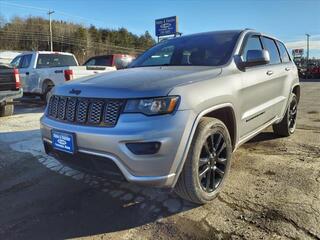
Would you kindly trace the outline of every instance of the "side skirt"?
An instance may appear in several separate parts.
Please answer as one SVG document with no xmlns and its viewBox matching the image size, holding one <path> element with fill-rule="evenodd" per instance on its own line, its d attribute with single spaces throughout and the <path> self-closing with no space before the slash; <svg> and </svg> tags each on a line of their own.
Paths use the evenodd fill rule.
<svg viewBox="0 0 320 240">
<path fill-rule="evenodd" d="M 241 138 L 236 145 L 235 149 L 234 150 L 234 151 L 240 146 L 255 136 L 268 127 L 271 126 L 271 125 L 279 120 L 279 117 L 275 117 L 273 118 L 269 121 L 252 132 Z"/>
</svg>

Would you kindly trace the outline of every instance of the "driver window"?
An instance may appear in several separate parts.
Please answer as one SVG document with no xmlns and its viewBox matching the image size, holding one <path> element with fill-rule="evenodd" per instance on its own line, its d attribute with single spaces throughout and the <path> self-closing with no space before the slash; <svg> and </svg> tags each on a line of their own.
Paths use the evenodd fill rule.
<svg viewBox="0 0 320 240">
<path fill-rule="evenodd" d="M 14 58 L 10 64 L 11 65 L 16 68 L 19 68 L 20 66 L 21 61 L 22 57 L 23 56 L 19 56 L 15 58 Z"/>
<path fill-rule="evenodd" d="M 253 36 L 249 38 L 248 39 L 246 43 L 244 50 L 243 48 L 242 58 L 244 62 L 247 60 L 247 54 L 248 50 L 262 50 L 262 46 L 260 40 L 258 36 Z"/>
</svg>

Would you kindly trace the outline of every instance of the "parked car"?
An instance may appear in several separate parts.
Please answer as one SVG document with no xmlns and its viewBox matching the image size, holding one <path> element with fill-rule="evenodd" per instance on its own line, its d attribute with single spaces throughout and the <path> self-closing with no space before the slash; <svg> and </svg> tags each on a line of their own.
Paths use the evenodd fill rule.
<svg viewBox="0 0 320 240">
<path fill-rule="evenodd" d="M 57 52 L 37 51 L 39 52 L 26 52 L 13 59 L 12 63 L 10 64 L 19 69 L 20 77 L 25 94 L 39 95 L 44 100 L 46 100 L 48 92 L 55 86 L 61 85 L 67 81 L 103 72 L 112 71 L 117 69 L 114 67 L 105 67 L 107 66 L 94 67 L 78 66 L 77 60 L 72 53 Z"/>
<path fill-rule="evenodd" d="M 131 55 L 121 54 L 112 54 L 110 55 L 104 55 L 92 57 L 87 60 L 83 65 L 86 66 L 104 66 L 115 67 L 118 69 L 123 69 L 127 67 L 135 58 L 135 57 Z"/>
<path fill-rule="evenodd" d="M 13 114 L 14 110 L 13 99 L 19 98 L 22 96 L 22 92 L 18 70 L 8 65 L 0 65 L 0 117 L 9 116 Z"/>
<path fill-rule="evenodd" d="M 41 119 L 41 132 L 46 152 L 71 165 L 88 170 L 92 168 L 98 171 L 114 163 L 126 179 L 131 182 L 154 186 L 175 188 L 176 192 L 183 198 L 196 203 L 202 204 L 213 200 L 221 190 L 230 169 L 232 152 L 267 127 L 272 126 L 275 133 L 281 136 L 289 136 L 294 133 L 296 125 L 297 109 L 300 96 L 300 89 L 297 68 L 291 59 L 285 46 L 281 41 L 269 36 L 253 30 L 240 30 L 236 31 L 220 31 L 196 34 L 167 40 L 151 48 L 134 61 L 130 68 L 72 82 L 55 89 L 45 113 Z"/>
<path fill-rule="evenodd" d="M 0 51 L 0 64 L 10 64 L 10 63 L 17 55 L 21 54 L 20 52 L 12 51 Z"/>
<path fill-rule="evenodd" d="M 313 64 L 309 66 L 308 71 L 308 77 L 314 79 L 320 78 L 320 66 L 315 64 Z"/>
</svg>

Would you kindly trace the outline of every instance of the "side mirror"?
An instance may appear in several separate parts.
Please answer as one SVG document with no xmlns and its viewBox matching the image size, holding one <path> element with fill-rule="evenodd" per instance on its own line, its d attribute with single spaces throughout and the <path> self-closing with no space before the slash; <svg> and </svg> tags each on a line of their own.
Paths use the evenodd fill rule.
<svg viewBox="0 0 320 240">
<path fill-rule="evenodd" d="M 270 56 L 268 51 L 266 50 L 248 50 L 247 52 L 246 61 L 243 63 L 245 67 L 248 67 L 262 65 L 268 64 L 270 61 Z"/>
</svg>

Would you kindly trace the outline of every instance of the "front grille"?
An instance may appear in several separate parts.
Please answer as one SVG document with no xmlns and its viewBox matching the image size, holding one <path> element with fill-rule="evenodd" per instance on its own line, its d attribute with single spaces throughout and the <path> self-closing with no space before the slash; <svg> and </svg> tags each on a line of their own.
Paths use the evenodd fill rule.
<svg viewBox="0 0 320 240">
<path fill-rule="evenodd" d="M 118 119 L 123 106 L 124 106 L 124 100 L 106 99 L 83 98 L 58 96 L 54 95 L 50 99 L 48 106 L 47 116 L 60 121 L 72 123 L 82 125 L 88 125 L 101 126 L 112 127 L 116 125 Z"/>
</svg>

